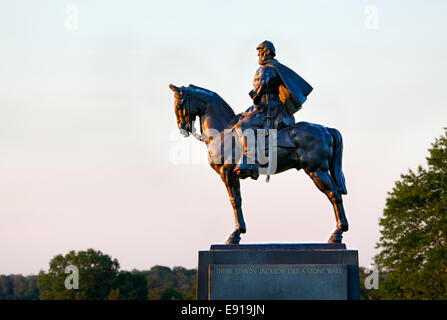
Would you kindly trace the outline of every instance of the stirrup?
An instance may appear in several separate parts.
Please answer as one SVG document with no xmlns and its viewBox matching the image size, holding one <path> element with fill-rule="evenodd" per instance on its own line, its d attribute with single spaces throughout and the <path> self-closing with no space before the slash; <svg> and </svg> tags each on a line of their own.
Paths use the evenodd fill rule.
<svg viewBox="0 0 447 320">
<path fill-rule="evenodd" d="M 259 177 L 259 171 L 256 167 L 256 169 L 248 168 L 240 168 L 240 167 L 234 169 L 235 174 L 237 174 L 240 179 L 245 179 L 249 177 L 254 180 L 257 180 Z"/>
</svg>

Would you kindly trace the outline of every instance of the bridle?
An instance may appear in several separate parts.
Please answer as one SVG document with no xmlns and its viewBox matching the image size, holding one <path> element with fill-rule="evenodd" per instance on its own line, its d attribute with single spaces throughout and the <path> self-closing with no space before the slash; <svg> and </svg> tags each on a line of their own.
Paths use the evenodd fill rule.
<svg viewBox="0 0 447 320">
<path fill-rule="evenodd" d="M 190 133 L 198 140 L 202 142 L 208 141 L 204 139 L 202 135 L 197 133 L 194 124 L 194 120 L 193 122 L 190 118 L 191 112 L 191 103 L 189 95 L 185 93 L 184 95 L 183 93 L 183 100 L 181 105 L 184 110 L 184 112 L 187 122 L 187 129 L 189 129 Z"/>
</svg>

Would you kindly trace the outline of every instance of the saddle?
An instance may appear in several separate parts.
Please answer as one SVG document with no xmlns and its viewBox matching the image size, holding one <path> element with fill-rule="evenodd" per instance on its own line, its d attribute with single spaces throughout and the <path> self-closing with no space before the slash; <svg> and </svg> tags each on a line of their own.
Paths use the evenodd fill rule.
<svg viewBox="0 0 447 320">
<path fill-rule="evenodd" d="M 294 140 L 290 130 L 294 127 L 291 125 L 280 130 L 277 134 L 277 146 L 279 147 L 290 148 L 294 148 L 296 147 L 296 143 Z"/>
</svg>

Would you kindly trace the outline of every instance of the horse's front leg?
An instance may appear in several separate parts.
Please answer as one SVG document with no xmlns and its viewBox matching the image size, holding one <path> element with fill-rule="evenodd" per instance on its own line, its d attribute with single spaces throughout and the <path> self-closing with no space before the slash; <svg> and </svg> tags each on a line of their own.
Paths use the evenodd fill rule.
<svg viewBox="0 0 447 320">
<path fill-rule="evenodd" d="M 240 240 L 240 234 L 246 232 L 246 227 L 241 206 L 242 202 L 240 191 L 240 184 L 238 176 L 223 165 L 220 169 L 220 175 L 222 179 L 226 186 L 234 212 L 236 225 L 235 231 L 231 234 L 225 244 L 239 244 Z"/>
</svg>

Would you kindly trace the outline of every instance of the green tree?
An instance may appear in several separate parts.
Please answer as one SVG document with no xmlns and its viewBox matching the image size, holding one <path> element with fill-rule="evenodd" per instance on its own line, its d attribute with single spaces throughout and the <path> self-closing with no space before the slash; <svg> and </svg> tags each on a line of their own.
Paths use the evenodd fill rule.
<svg viewBox="0 0 447 320">
<path fill-rule="evenodd" d="M 381 272 L 386 272 L 387 276 L 380 284 L 380 296 L 385 299 L 447 299 L 447 250 L 446 245 L 447 223 L 447 128 L 444 134 L 434 142 L 429 150 L 429 157 L 427 157 L 428 168 L 418 167 L 416 172 L 409 170 L 408 174 L 403 174 L 387 198 L 383 217 L 380 221 L 381 235 L 377 248 L 381 250 L 375 258 L 375 262 Z"/>
<path fill-rule="evenodd" d="M 118 261 L 103 253 L 89 248 L 87 251 L 71 251 L 64 256 L 60 255 L 54 257 L 50 262 L 50 267 L 48 272 L 41 271 L 37 278 L 37 285 L 40 290 L 40 299 L 55 299 L 59 300 L 66 299 L 83 299 L 102 300 L 106 299 L 115 300 L 140 300 L 148 298 L 148 291 L 147 282 L 145 274 L 135 270 L 131 272 L 121 271 Z M 76 266 L 78 270 L 79 285 L 79 289 L 66 289 L 65 284 L 66 279 L 72 272 L 65 273 L 65 268 L 70 265 Z"/>
<path fill-rule="evenodd" d="M 13 294 L 15 299 L 24 300 L 38 299 L 38 292 L 36 284 L 36 276 L 25 277 L 21 275 L 18 275 L 13 277 Z"/>
<path fill-rule="evenodd" d="M 39 292 L 36 285 L 36 276 L 29 276 L 25 277 L 21 275 L 11 275 L 7 276 L 3 275 L 0 275 L 0 300 L 32 300 L 39 299 Z"/>
<path fill-rule="evenodd" d="M 145 275 L 147 280 L 149 291 L 149 299 L 154 300 L 158 300 L 185 299 L 192 300 L 196 299 L 196 286 L 197 270 L 193 269 L 188 269 L 181 267 L 174 267 L 172 270 L 168 267 L 156 265 L 147 271 L 140 272 Z"/>
<path fill-rule="evenodd" d="M 197 279 L 193 279 L 188 285 L 183 286 L 182 289 L 183 299 L 186 300 L 195 300 L 198 298 L 196 297 L 197 291 Z M 194 272 L 197 270 L 193 270 Z"/>
<path fill-rule="evenodd" d="M 144 300 L 148 299 L 148 289 L 146 277 L 142 273 L 135 270 L 131 272 L 120 272 L 117 278 L 114 286 L 118 292 L 119 300 Z"/>
<path fill-rule="evenodd" d="M 160 300 L 183 300 L 183 294 L 174 288 L 172 287 L 167 287 L 167 288 L 163 290 L 160 296 Z"/>
<path fill-rule="evenodd" d="M 9 300 L 14 298 L 12 278 L 8 276 L 4 275 L 0 275 L 0 300 Z"/>
<path fill-rule="evenodd" d="M 71 251 L 64 256 L 60 255 L 55 256 L 50 262 L 50 267 L 48 273 L 41 271 L 38 276 L 37 283 L 40 290 L 40 299 L 46 300 L 51 299 L 63 300 L 66 299 L 89 299 L 98 300 L 107 299 L 111 290 L 114 286 L 119 273 L 119 265 L 118 261 L 103 253 L 89 248 L 87 251 L 78 251 L 80 252 Z M 79 289 L 69 289 L 65 288 L 65 280 L 71 273 L 65 274 L 65 268 L 70 265 L 74 265 L 78 268 L 79 276 Z"/>
<path fill-rule="evenodd" d="M 114 289 L 112 288 L 109 294 L 109 295 L 108 299 L 111 300 L 120 300 L 120 293 L 119 289 Z"/>
</svg>

